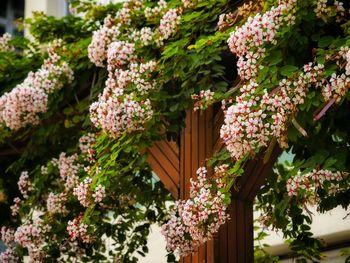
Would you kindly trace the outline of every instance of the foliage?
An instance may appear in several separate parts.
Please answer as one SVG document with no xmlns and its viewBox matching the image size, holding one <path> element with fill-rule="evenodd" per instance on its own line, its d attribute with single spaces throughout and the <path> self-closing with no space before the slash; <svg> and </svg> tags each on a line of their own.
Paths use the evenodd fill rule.
<svg viewBox="0 0 350 263">
<path fill-rule="evenodd" d="M 293 154 L 293 161 L 286 165 L 278 164 L 258 195 L 257 206 L 264 214 L 261 219 L 264 224 L 282 230 L 296 256 L 305 259 L 319 260 L 321 244 L 310 231 L 312 216 L 307 213 L 307 203 L 316 204 L 322 213 L 340 205 L 345 209 L 349 206 L 348 147 L 348 94 L 350 67 L 348 4 L 335 1 L 281 1 L 269 0 L 237 7 L 235 1 L 214 0 L 204 1 L 127 1 L 123 4 L 98 5 L 91 1 L 75 1 L 71 2 L 71 10 L 80 13 L 59 19 L 38 13 L 26 22 L 35 41 L 19 38 L 3 42 L 10 47 L 0 52 L 0 81 L 2 95 L 21 83 L 30 71 L 37 72 L 50 54 L 45 51 L 48 44 L 61 39 L 64 46 L 55 52 L 74 71 L 74 81 L 49 95 L 47 111 L 40 113 L 40 125 L 29 125 L 17 131 L 3 125 L 0 136 L 1 170 L 0 189 L 1 223 L 17 230 L 3 228 L 2 238 L 10 248 L 3 256 L 22 257 L 28 253 L 34 262 L 50 262 L 60 260 L 75 262 L 136 262 L 135 252 L 143 256 L 148 252 L 147 241 L 150 224 L 166 222 L 166 201 L 171 199 L 147 164 L 147 149 L 156 141 L 164 139 L 178 140 L 184 124 L 185 111 L 193 107 L 203 110 L 212 105 L 217 110 L 217 102 L 223 101 L 225 121 L 220 134 L 227 148 L 218 153 L 207 163 L 215 168 L 213 175 L 207 175 L 205 168 L 198 169 L 199 181 L 192 182 L 191 199 L 177 202 L 170 220 L 163 228 L 169 242 L 173 242 L 169 249 L 187 253 L 211 237 L 227 218 L 225 212 L 230 203 L 230 192 L 235 189 L 235 181 L 243 172 L 246 161 L 262 153 L 268 160 L 270 151 L 276 144 Z M 277 260 L 257 246 L 255 256 L 262 262 Z M 329 175 L 325 180 L 314 179 L 319 173 Z M 10 201 L 21 194 L 24 198 L 14 204 Z M 295 194 L 290 191 L 291 186 L 299 191 Z M 169 262 L 175 258 L 169 253 Z M 114 245 L 106 246 L 111 239 Z M 62 243 L 68 250 L 61 250 Z"/>
</svg>

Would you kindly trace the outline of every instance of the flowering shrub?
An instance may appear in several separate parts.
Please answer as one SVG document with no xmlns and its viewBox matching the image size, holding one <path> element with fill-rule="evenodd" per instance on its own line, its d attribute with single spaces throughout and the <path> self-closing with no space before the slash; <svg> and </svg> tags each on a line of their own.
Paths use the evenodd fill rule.
<svg viewBox="0 0 350 263">
<path fill-rule="evenodd" d="M 227 208 L 230 204 L 230 189 L 236 179 L 244 170 L 244 162 L 260 153 L 268 160 L 270 150 L 276 143 L 295 155 L 291 164 L 282 166 L 278 163 L 259 195 L 257 206 L 263 211 L 263 223 L 283 230 L 286 237 L 292 240 L 291 247 L 299 255 L 315 261 L 319 261 L 319 244 L 308 230 L 311 216 L 307 214 L 307 203 L 313 203 L 326 212 L 337 205 L 348 206 L 348 179 L 346 175 L 349 157 L 348 144 L 348 94 L 350 67 L 348 10 L 350 4 L 337 1 L 294 0 L 246 2 L 239 8 L 234 1 L 195 1 L 161 0 L 157 2 L 134 0 L 104 6 L 88 1 L 71 0 L 71 9 L 81 14 L 58 19 L 35 13 L 32 19 L 26 21 L 37 44 L 23 38 L 21 43 L 5 34 L 0 41 L 1 73 L 0 121 L 3 128 L 0 138 L 0 151 L 7 161 L 0 159 L 3 175 L 0 180 L 1 204 L 8 213 L 0 224 L 13 226 L 0 233 L 8 248 L 0 257 L 5 262 L 17 261 L 28 255 L 32 262 L 63 261 L 110 261 L 135 262 L 134 254 L 146 255 L 150 224 L 162 223 L 168 251 L 186 255 L 211 238 L 229 218 Z M 215 112 L 219 101 L 223 102 L 224 120 L 220 134 L 226 148 L 211 159 L 206 167 L 198 170 L 197 178 L 191 181 L 190 199 L 177 201 L 166 223 L 165 202 L 170 198 L 146 162 L 145 150 L 156 141 L 167 138 L 178 140 L 184 125 L 184 112 L 192 107 L 196 110 L 204 110 L 212 104 Z M 47 54 L 38 51 L 51 42 Z M 115 240 L 115 247 L 108 247 L 110 240 Z M 233 63 L 238 72 L 236 82 Z M 210 165 L 217 166 L 212 175 Z M 170 252 L 168 260 L 175 261 Z"/>
<path fill-rule="evenodd" d="M 59 41 L 48 48 L 49 57 L 36 73 L 30 72 L 25 80 L 14 88 L 11 92 L 3 94 L 0 98 L 0 123 L 5 126 L 13 130 L 17 130 L 30 124 L 35 125 L 39 123 L 39 114 L 47 111 L 48 99 L 48 95 L 61 88 L 66 83 L 70 83 L 73 79 L 73 73 L 66 62 L 62 62 L 59 55 L 56 53 L 56 49 L 62 44 Z"/>
<path fill-rule="evenodd" d="M 1 37 L 0 38 L 0 52 L 9 52 L 14 51 L 14 46 L 12 46 L 11 42 L 10 44 L 11 39 L 11 35 L 7 33 L 6 33 Z"/>
<path fill-rule="evenodd" d="M 191 180 L 190 196 L 189 200 L 177 202 L 174 209 L 171 214 L 171 217 L 167 224 L 163 225 L 162 232 L 167 242 L 167 249 L 170 251 L 176 251 L 183 256 L 193 251 L 194 248 L 204 243 L 208 240 L 212 239 L 214 233 L 218 231 L 220 226 L 228 220 L 229 216 L 226 211 L 227 205 L 225 202 L 225 194 L 221 189 L 226 188 L 225 177 L 229 175 L 227 164 L 215 168 L 215 173 L 213 178 L 208 178 L 206 167 L 202 167 L 197 170 L 197 181 Z"/>
</svg>

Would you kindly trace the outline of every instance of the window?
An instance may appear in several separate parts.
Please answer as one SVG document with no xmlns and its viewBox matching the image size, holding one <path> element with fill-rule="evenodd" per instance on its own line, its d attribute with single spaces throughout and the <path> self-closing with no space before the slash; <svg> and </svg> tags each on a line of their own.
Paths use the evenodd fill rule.
<svg viewBox="0 0 350 263">
<path fill-rule="evenodd" d="M 13 35 L 16 35 L 23 34 L 17 30 L 17 26 L 15 25 L 15 21 L 19 18 L 23 17 L 24 15 L 24 0 L 0 0 L 0 35 L 1 35 L 6 32 L 7 32 Z"/>
</svg>

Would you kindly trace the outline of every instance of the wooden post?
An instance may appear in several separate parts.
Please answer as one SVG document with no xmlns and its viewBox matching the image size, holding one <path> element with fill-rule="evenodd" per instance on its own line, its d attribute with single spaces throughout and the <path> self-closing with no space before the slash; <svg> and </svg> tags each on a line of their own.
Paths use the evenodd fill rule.
<svg viewBox="0 0 350 263">
<path fill-rule="evenodd" d="M 224 117 L 221 110 L 214 114 L 214 109 L 210 108 L 203 113 L 199 112 L 188 111 L 186 117 L 186 126 L 182 132 L 180 145 L 168 142 L 157 142 L 149 151 L 149 157 L 148 161 L 167 189 L 172 193 L 175 198 L 185 199 L 189 197 L 190 179 L 196 177 L 196 171 L 200 166 L 204 166 L 208 158 L 223 147 L 219 133 Z M 273 151 L 269 160 L 265 164 L 263 160 L 264 153 L 262 153 L 252 160 L 246 163 L 244 173 L 238 180 L 239 190 L 232 193 L 232 202 L 228 210 L 230 214 L 231 218 L 225 225 L 221 227 L 219 233 L 213 240 L 202 246 L 193 254 L 181 260 L 184 263 L 233 263 L 254 262 L 253 225 L 253 201 L 258 191 L 271 171 L 273 165 L 281 152 L 277 145 Z"/>
</svg>

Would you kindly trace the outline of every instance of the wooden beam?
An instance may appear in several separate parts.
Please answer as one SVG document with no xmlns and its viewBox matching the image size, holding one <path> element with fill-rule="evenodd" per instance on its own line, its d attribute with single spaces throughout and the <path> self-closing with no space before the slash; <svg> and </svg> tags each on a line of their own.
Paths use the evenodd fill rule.
<svg viewBox="0 0 350 263">
<path fill-rule="evenodd" d="M 165 187 L 172 195 L 175 199 L 179 199 L 180 173 L 179 173 L 180 169 L 179 150 L 177 145 L 173 142 L 161 141 L 163 142 L 156 142 L 153 147 L 148 149 L 147 152 L 148 154 L 147 161 L 150 165 L 155 173 L 163 183 Z"/>
</svg>

